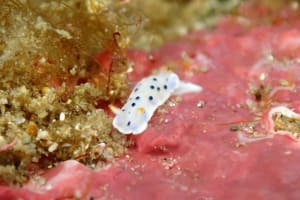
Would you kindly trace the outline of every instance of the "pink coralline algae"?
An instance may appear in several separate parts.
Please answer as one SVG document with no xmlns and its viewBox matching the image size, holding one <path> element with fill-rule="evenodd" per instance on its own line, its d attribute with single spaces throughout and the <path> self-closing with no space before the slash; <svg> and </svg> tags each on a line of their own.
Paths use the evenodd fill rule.
<svg viewBox="0 0 300 200">
<path fill-rule="evenodd" d="M 22 188 L 17 189 L 0 186 L 0 199 L 75 199 L 162 199 L 250 199 L 288 199 L 293 200 L 300 199 L 300 175 L 299 171 L 300 155 L 300 145 L 297 138 L 292 139 L 277 132 L 291 133 L 281 125 L 278 131 L 274 130 L 274 123 L 284 123 L 297 129 L 297 119 L 299 115 L 300 61 L 300 21 L 296 20 L 272 25 L 260 25 L 246 28 L 238 22 L 229 19 L 213 30 L 207 30 L 191 33 L 152 52 L 132 50 L 127 53 L 134 65 L 133 70 L 129 75 L 129 80 L 134 83 L 165 65 L 184 80 L 201 85 L 205 89 L 200 93 L 196 93 L 174 96 L 158 109 L 149 123 L 147 130 L 142 134 L 131 138 L 136 142 L 128 153 L 103 169 L 93 171 L 75 161 L 66 161 L 42 174 L 43 184 L 38 184 L 34 178 Z M 281 113 L 287 117 L 278 122 L 272 117 L 275 111 Z"/>
</svg>

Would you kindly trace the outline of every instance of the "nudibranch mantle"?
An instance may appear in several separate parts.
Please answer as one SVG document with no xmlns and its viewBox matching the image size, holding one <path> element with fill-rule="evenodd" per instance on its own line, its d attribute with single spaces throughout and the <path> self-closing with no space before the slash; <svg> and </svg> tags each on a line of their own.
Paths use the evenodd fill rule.
<svg viewBox="0 0 300 200">
<path fill-rule="evenodd" d="M 175 72 L 165 71 L 163 72 L 159 72 L 158 74 L 149 76 L 145 78 L 138 82 L 132 91 L 127 101 L 121 109 L 111 106 L 111 108 L 116 115 L 113 120 L 113 126 L 120 132 L 124 134 L 132 134 L 136 135 L 141 133 L 148 127 L 148 122 L 151 118 L 157 108 L 166 102 L 168 98 L 172 95 L 177 95 L 192 92 L 202 92 L 202 87 L 198 85 L 192 83 L 181 81 Z"/>
</svg>

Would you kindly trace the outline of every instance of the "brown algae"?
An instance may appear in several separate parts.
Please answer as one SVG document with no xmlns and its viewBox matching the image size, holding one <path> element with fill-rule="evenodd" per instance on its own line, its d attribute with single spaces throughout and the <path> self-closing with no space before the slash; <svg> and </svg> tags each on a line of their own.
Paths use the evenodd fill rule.
<svg viewBox="0 0 300 200">
<path fill-rule="evenodd" d="M 275 132 L 279 131 L 283 131 L 290 132 L 294 138 L 299 139 L 300 137 L 300 118 L 290 117 L 292 116 L 287 116 L 282 113 L 278 112 L 274 113 L 272 118 L 274 122 L 274 130 Z"/>
<path fill-rule="evenodd" d="M 0 6 L 0 101 L 0 183 L 17 184 L 27 180 L 34 165 L 43 168 L 54 166 L 57 162 L 69 159 L 75 159 L 90 166 L 100 166 L 104 163 L 125 152 L 129 143 L 125 137 L 112 130 L 111 119 L 102 109 L 97 109 L 98 100 L 110 101 L 116 98 L 122 98 L 127 88 L 126 73 L 128 66 L 126 58 L 123 53 L 123 49 L 127 46 L 129 38 L 129 30 L 117 5 L 104 5 L 90 1 L 71 1 L 67 4 L 63 4 L 58 1 L 48 1 L 41 3 L 37 1 L 1 1 Z M 112 60 L 109 75 L 101 64 L 94 61 L 92 56 L 104 50 L 110 51 Z"/>
</svg>

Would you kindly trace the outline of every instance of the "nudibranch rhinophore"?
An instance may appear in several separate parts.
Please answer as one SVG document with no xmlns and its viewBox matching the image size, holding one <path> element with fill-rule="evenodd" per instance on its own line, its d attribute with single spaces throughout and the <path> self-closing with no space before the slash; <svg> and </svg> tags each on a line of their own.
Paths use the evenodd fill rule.
<svg viewBox="0 0 300 200">
<path fill-rule="evenodd" d="M 195 92 L 202 92 L 202 87 L 198 85 L 192 83 L 181 81 L 175 72 L 165 71 L 154 75 L 144 78 L 137 83 L 124 106 L 121 109 L 111 106 L 112 110 L 116 115 L 113 120 L 113 126 L 120 132 L 124 134 L 131 134 L 131 133 L 136 135 L 141 133 L 148 127 L 148 122 L 151 118 L 157 108 L 165 102 L 172 95 L 178 95 L 186 93 Z"/>
</svg>

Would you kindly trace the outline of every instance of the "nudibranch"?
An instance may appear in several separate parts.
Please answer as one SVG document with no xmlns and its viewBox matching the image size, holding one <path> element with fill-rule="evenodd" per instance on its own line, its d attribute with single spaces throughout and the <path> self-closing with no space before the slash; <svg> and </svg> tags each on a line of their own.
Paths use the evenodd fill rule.
<svg viewBox="0 0 300 200">
<path fill-rule="evenodd" d="M 149 121 L 157 108 L 166 102 L 168 98 L 172 95 L 178 95 L 191 92 L 202 92 L 202 87 L 198 85 L 189 82 L 181 81 L 178 76 L 178 75 L 173 72 L 168 71 L 164 71 L 148 77 L 144 78 L 136 84 L 131 93 L 127 101 L 121 109 L 111 106 L 110 107 L 115 114 L 113 121 L 113 126 L 120 132 L 124 134 L 132 134 L 136 135 L 142 133 L 147 127 Z"/>
</svg>

